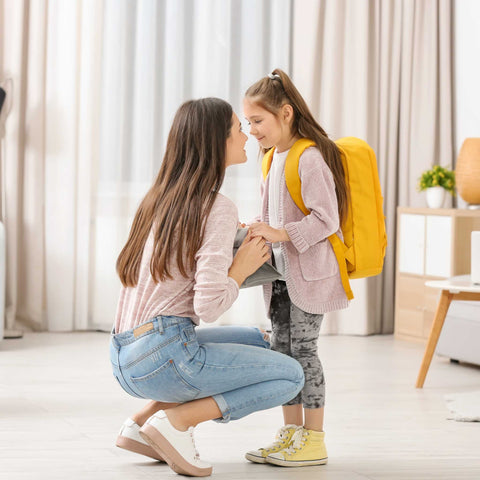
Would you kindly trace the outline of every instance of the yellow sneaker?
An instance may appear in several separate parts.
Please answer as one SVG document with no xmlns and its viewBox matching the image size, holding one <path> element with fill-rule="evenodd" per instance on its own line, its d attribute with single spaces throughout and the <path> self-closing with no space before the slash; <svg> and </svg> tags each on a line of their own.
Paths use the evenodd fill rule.
<svg viewBox="0 0 480 480">
<path fill-rule="evenodd" d="M 266 458 L 267 462 L 275 465 L 291 467 L 319 465 L 327 464 L 328 457 L 324 439 L 325 433 L 312 430 L 308 430 L 300 427 L 294 434 L 288 447 L 275 453 L 269 454 Z"/>
<path fill-rule="evenodd" d="M 245 454 L 245 458 L 250 461 L 257 463 L 266 463 L 266 457 L 270 454 L 276 453 L 285 448 L 290 444 L 292 437 L 297 429 L 302 428 L 295 425 L 285 425 L 279 429 L 276 435 L 275 440 L 272 444 L 267 447 L 261 448 L 257 450 L 251 450 Z"/>
</svg>

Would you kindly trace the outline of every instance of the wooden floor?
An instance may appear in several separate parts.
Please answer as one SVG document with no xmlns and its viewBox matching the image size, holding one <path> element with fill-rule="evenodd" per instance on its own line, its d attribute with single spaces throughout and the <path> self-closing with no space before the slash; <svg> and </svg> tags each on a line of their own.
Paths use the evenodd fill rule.
<svg viewBox="0 0 480 480">
<path fill-rule="evenodd" d="M 274 433 L 281 423 L 280 408 L 262 412 L 224 426 L 210 422 L 197 427 L 196 438 L 201 457 L 214 465 L 214 479 L 299 479 L 303 480 L 418 479 L 480 479 L 480 424 L 449 421 L 444 399 L 446 393 L 480 390 L 480 367 L 453 364 L 441 357 L 434 357 L 423 391 L 413 388 L 424 349 L 421 345 L 395 340 L 390 336 L 352 337 L 344 336 L 322 336 L 319 346 L 327 380 L 326 437 L 330 463 L 326 466 L 291 469 L 250 463 L 243 458 L 244 451 L 271 442 Z M 108 354 L 109 334 L 91 332 L 74 334 L 28 333 L 23 339 L 0 342 L 0 480 L 146 479 L 181 478 L 166 466 L 113 447 L 117 432 L 124 419 L 141 405 L 142 401 L 130 397 L 119 388 L 111 375 Z"/>
</svg>

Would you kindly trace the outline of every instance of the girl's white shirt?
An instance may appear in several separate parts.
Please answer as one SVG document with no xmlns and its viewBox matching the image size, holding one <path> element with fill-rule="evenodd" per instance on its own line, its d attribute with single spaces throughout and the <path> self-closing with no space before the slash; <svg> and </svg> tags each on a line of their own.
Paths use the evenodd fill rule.
<svg viewBox="0 0 480 480">
<path fill-rule="evenodd" d="M 275 150 L 272 161 L 271 167 L 269 173 L 270 177 L 269 186 L 269 225 L 278 229 L 284 228 L 284 220 L 281 216 L 282 207 L 281 204 L 281 183 L 285 181 L 284 171 L 286 159 L 290 150 L 279 153 Z M 281 247 L 281 242 L 272 243 L 272 251 L 276 268 L 282 275 L 281 280 L 284 280 L 285 270 L 285 259 Z"/>
</svg>

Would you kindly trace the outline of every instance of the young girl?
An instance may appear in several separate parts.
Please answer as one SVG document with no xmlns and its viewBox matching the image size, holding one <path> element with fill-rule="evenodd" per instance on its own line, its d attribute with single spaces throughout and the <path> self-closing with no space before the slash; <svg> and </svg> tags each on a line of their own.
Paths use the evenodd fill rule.
<svg viewBox="0 0 480 480">
<path fill-rule="evenodd" d="M 117 261 L 117 269 L 122 285 L 110 350 L 110 356 L 114 374 L 120 385 L 131 396 L 153 400 L 124 423 L 117 441 L 117 446 L 167 462 L 178 473 L 195 476 L 211 475 L 212 467 L 200 460 L 193 439 L 193 426 L 211 419 L 224 422 L 241 418 L 253 412 L 282 404 L 295 396 L 303 387 L 304 377 L 300 364 L 288 356 L 269 350 L 269 344 L 258 329 L 247 327 L 221 327 L 204 329 L 197 333 L 195 328 L 199 321 L 213 322 L 233 304 L 244 280 L 269 258 L 269 250 L 263 239 L 247 236 L 232 261 L 232 249 L 238 223 L 237 209 L 231 201 L 219 193 L 227 166 L 246 162 L 244 146 L 247 138 L 229 104 L 219 99 L 209 98 L 184 103 L 177 112 L 168 138 L 165 156 L 157 178 L 136 213 L 128 240 Z"/>
<path fill-rule="evenodd" d="M 324 313 L 348 307 L 348 301 L 342 284 L 337 261 L 327 237 L 334 233 L 341 234 L 340 225 L 347 212 L 348 205 L 346 183 L 339 150 L 311 114 L 304 100 L 284 71 L 277 69 L 247 89 L 244 101 L 244 113 L 250 125 L 250 132 L 258 141 L 263 154 L 273 146 L 275 150 L 269 173 L 262 185 L 262 207 L 261 222 L 250 225 L 250 231 L 254 237 L 260 236 L 272 244 L 273 259 L 283 278 L 263 288 L 267 310 L 272 323 L 272 349 L 291 356 L 301 363 L 305 376 L 305 386 L 297 396 L 283 406 L 285 426 L 280 429 L 273 445 L 246 453 L 246 458 L 257 463 L 271 463 L 284 466 L 299 466 L 325 464 L 327 459 L 323 428 L 325 389 L 323 369 L 317 353 L 317 342 Z M 300 157 L 298 171 L 301 181 L 302 200 L 310 212 L 306 217 L 293 201 L 286 187 L 284 168 L 289 149 L 302 137 L 315 141 L 316 147 L 307 148 Z"/>
</svg>

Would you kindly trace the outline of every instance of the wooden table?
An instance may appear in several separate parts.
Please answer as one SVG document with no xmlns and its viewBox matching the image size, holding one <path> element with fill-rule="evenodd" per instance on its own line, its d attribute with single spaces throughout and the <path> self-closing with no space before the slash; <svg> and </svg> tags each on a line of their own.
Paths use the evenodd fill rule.
<svg viewBox="0 0 480 480">
<path fill-rule="evenodd" d="M 439 281 L 428 281 L 424 284 L 429 287 L 441 289 L 441 294 L 432 325 L 425 350 L 424 355 L 416 383 L 416 388 L 422 388 L 444 323 L 450 304 L 452 300 L 473 301 L 480 301 L 480 284 L 473 284 L 469 275 L 462 275 Z"/>
</svg>

